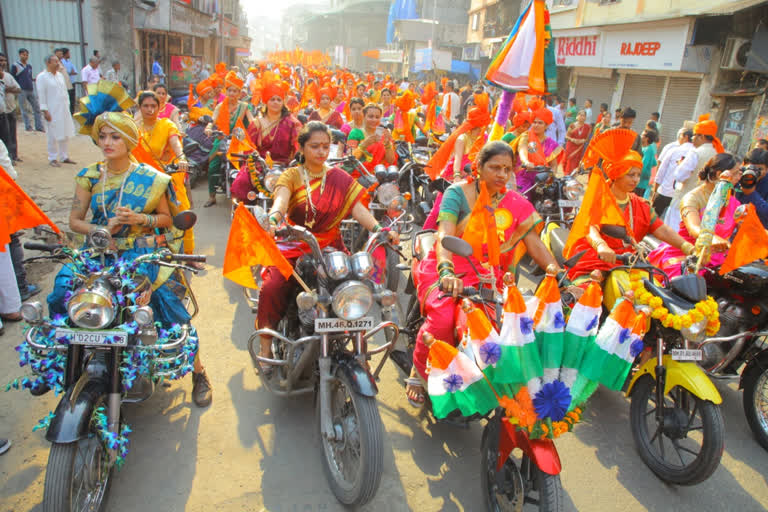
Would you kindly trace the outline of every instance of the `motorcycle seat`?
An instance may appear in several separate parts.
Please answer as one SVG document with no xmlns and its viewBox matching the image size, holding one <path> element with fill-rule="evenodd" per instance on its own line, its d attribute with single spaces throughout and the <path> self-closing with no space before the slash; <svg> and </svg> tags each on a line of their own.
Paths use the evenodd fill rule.
<svg viewBox="0 0 768 512">
<path fill-rule="evenodd" d="M 647 291 L 662 299 L 664 307 L 674 313 L 674 311 L 671 306 L 686 311 L 693 308 L 695 304 L 676 294 L 670 289 L 664 288 L 653 283 L 647 279 L 643 279 L 643 283 Z"/>
<path fill-rule="evenodd" d="M 551 230 L 550 235 L 550 248 L 558 264 L 562 266 L 565 260 L 563 253 L 568 237 L 570 231 L 566 228 L 561 226 Z"/>
</svg>

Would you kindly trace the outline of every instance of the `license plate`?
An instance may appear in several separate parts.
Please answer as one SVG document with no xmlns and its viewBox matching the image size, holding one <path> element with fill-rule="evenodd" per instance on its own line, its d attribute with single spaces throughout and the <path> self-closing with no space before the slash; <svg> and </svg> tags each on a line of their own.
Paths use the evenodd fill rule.
<svg viewBox="0 0 768 512">
<path fill-rule="evenodd" d="M 560 199 L 558 202 L 559 206 L 565 208 L 578 208 L 581 206 L 581 202 L 576 200 L 569 200 Z"/>
<path fill-rule="evenodd" d="M 126 346 L 128 337 L 126 332 L 117 330 L 113 331 L 98 331 L 78 330 L 62 328 L 56 330 L 56 338 L 66 336 L 70 344 L 94 346 Z"/>
<path fill-rule="evenodd" d="M 702 350 L 696 349 L 672 349 L 670 352 L 672 359 L 678 361 L 701 361 L 703 358 L 703 354 Z"/>
<path fill-rule="evenodd" d="M 349 321 L 338 318 L 319 318 L 315 319 L 315 332 L 333 332 L 354 331 L 367 330 L 372 329 L 374 325 L 372 317 L 364 317 L 357 320 L 349 320 Z"/>
</svg>

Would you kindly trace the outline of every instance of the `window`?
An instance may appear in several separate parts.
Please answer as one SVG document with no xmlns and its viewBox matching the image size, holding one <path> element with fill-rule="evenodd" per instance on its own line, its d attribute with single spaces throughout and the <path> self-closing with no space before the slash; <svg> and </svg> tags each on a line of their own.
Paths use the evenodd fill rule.
<svg viewBox="0 0 768 512">
<path fill-rule="evenodd" d="M 479 20 L 479 13 L 474 13 L 472 16 L 471 30 L 473 31 L 477 31 L 478 30 Z"/>
<path fill-rule="evenodd" d="M 600 0 L 600 5 L 608 5 L 618 3 L 622 0 Z"/>
<path fill-rule="evenodd" d="M 578 3 L 578 0 L 553 0 L 552 2 L 552 6 L 553 8 L 562 7 L 576 7 Z"/>
</svg>

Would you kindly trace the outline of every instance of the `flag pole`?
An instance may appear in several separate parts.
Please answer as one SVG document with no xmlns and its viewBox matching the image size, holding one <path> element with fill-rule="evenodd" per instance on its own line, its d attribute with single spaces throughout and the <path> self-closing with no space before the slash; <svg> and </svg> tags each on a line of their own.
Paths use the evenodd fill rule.
<svg viewBox="0 0 768 512">
<path fill-rule="evenodd" d="M 308 293 L 312 293 L 312 291 L 301 277 L 296 273 L 295 268 L 292 272 L 292 275 L 306 292 Z"/>
</svg>

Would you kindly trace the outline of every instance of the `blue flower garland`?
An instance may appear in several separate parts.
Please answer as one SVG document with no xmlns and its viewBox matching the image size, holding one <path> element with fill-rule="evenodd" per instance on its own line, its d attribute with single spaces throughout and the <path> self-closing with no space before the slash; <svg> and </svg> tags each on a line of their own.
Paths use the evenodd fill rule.
<svg viewBox="0 0 768 512">
<path fill-rule="evenodd" d="M 122 425 L 118 434 L 109 430 L 108 421 L 105 408 L 102 406 L 93 411 L 91 419 L 91 424 L 102 442 L 104 446 L 105 450 L 114 450 L 115 454 L 115 460 L 110 460 L 119 470 L 125 462 L 125 458 L 128 453 L 129 440 L 127 436 L 133 430 L 126 424 Z"/>
</svg>

